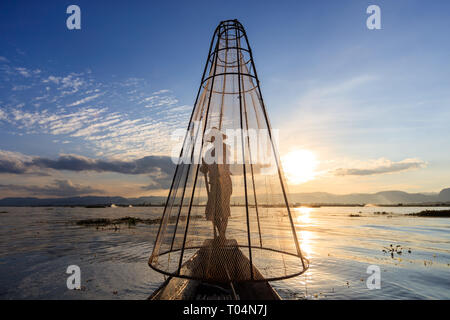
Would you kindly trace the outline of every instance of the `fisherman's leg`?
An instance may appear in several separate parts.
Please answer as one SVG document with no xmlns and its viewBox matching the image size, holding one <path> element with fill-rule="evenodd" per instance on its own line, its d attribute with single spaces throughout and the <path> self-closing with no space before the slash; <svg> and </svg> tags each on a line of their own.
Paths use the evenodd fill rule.
<svg viewBox="0 0 450 320">
<path fill-rule="evenodd" d="M 228 215 L 227 217 L 223 217 L 222 219 L 223 229 L 224 237 L 225 235 L 228 223 Z"/>
<path fill-rule="evenodd" d="M 213 229 L 214 239 L 218 238 L 217 237 L 216 226 L 216 224 L 214 220 L 211 220 Z"/>
<path fill-rule="evenodd" d="M 219 236 L 223 239 L 225 239 L 226 225 L 226 220 L 225 222 L 223 216 L 221 219 L 220 217 L 219 227 L 218 225 L 219 229 Z"/>
<path fill-rule="evenodd" d="M 222 236 L 221 225 L 221 221 L 220 217 L 216 214 L 213 219 L 213 224 L 215 229 L 215 233 L 217 228 L 219 238 L 223 237 Z"/>
</svg>

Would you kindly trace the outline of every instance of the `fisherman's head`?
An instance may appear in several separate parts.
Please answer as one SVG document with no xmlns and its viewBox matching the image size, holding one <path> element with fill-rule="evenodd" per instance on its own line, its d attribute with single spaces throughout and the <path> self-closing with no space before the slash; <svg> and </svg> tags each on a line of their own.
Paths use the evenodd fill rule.
<svg viewBox="0 0 450 320">
<path fill-rule="evenodd" d="M 223 143 L 223 140 L 227 139 L 227 135 L 223 133 L 216 127 L 211 127 L 213 128 L 209 129 L 206 135 L 208 139 L 207 138 L 207 142 L 213 143 L 217 140 L 218 143 Z"/>
<path fill-rule="evenodd" d="M 212 164 L 214 163 L 219 164 L 223 164 L 228 160 L 224 160 L 224 155 L 225 157 L 224 150 L 225 146 L 224 140 L 228 137 L 215 127 L 212 127 L 206 134 L 207 141 L 213 145 L 206 149 L 204 160 L 207 164 Z"/>
</svg>

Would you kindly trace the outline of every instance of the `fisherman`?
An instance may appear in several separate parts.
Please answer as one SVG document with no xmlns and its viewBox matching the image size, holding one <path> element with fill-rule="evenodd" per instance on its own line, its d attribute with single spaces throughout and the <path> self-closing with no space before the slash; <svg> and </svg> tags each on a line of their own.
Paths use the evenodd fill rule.
<svg viewBox="0 0 450 320">
<path fill-rule="evenodd" d="M 205 214 L 207 220 L 211 221 L 213 225 L 214 235 L 215 240 L 217 235 L 216 228 L 219 234 L 217 239 L 222 242 L 226 239 L 225 235 L 230 214 L 230 200 L 232 192 L 231 172 L 228 161 L 229 147 L 223 140 L 227 138 L 226 134 L 221 133 L 217 128 L 213 127 L 210 131 L 211 138 L 208 142 L 212 143 L 212 145 L 203 158 L 200 170 L 205 175 L 206 186 L 208 195 L 208 199 Z M 209 183 L 208 180 L 208 173 L 209 175 Z"/>
</svg>

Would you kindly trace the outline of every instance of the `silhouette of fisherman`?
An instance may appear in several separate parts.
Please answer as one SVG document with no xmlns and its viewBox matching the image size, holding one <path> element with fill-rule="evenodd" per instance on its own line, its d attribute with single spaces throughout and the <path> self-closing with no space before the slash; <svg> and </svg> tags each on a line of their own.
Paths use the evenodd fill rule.
<svg viewBox="0 0 450 320">
<path fill-rule="evenodd" d="M 213 126 L 211 130 L 212 135 L 210 141 L 213 145 L 205 154 L 202 160 L 200 171 L 204 174 L 208 196 L 207 206 L 205 211 L 206 219 L 212 222 L 214 233 L 214 239 L 220 242 L 224 242 L 226 238 L 225 235 L 230 214 L 230 201 L 232 190 L 231 174 L 228 161 L 229 148 L 227 144 L 222 141 L 228 137 Z M 217 237 L 216 228 L 220 236 Z M 209 183 L 208 181 L 209 174 Z"/>
</svg>

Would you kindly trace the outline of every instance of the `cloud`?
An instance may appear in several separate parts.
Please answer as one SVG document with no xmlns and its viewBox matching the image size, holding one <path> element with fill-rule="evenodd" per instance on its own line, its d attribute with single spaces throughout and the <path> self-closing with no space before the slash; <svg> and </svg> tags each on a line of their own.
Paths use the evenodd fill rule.
<svg viewBox="0 0 450 320">
<path fill-rule="evenodd" d="M 71 107 L 79 105 L 90 101 L 97 98 L 98 97 L 102 95 L 101 93 L 86 97 L 71 104 L 70 104 L 66 106 Z"/>
<path fill-rule="evenodd" d="M 26 173 L 27 169 L 26 162 L 32 160 L 32 157 L 16 152 L 7 151 L 3 150 L 0 150 L 0 173 L 12 173 L 17 174 Z"/>
<path fill-rule="evenodd" d="M 406 159 L 401 161 L 395 162 L 382 158 L 381 158 L 365 166 L 356 168 L 339 168 L 334 170 L 334 174 L 338 176 L 360 176 L 393 173 L 411 170 L 418 169 L 426 167 L 426 162 L 419 159 Z"/>
<path fill-rule="evenodd" d="M 104 127 L 107 127 L 117 123 L 121 121 L 119 115 L 112 115 L 108 117 L 102 122 L 103 121 L 101 121 L 79 130 L 71 135 L 73 137 L 91 137 L 96 133 L 100 132 L 106 128 Z"/>
<path fill-rule="evenodd" d="M 31 88 L 31 85 L 13 85 L 12 91 L 20 91 L 25 90 Z"/>
<path fill-rule="evenodd" d="M 46 109 L 41 111 L 28 110 L 15 106 L 0 115 L 2 119 L 12 124 L 18 129 L 24 130 L 26 134 L 41 133 L 56 135 L 69 135 L 74 138 L 81 138 L 90 144 L 86 145 L 93 148 L 107 157 L 138 158 L 148 154 L 171 154 L 172 147 L 177 143 L 171 140 L 171 136 L 176 129 L 185 127 L 185 116 L 189 110 L 188 106 L 174 107 L 177 111 L 173 117 L 165 117 L 163 121 L 154 117 L 144 116 L 138 119 L 131 119 L 126 115 L 119 112 L 110 112 L 108 108 L 85 107 L 69 113 L 63 111 L 59 112 L 52 112 Z M 67 140 L 68 136 L 61 139 Z M 168 112 L 173 108 L 167 108 Z"/>
<path fill-rule="evenodd" d="M 161 95 L 161 93 L 166 93 L 170 91 L 168 90 L 159 90 L 161 91 L 154 92 L 151 96 L 144 98 L 141 102 L 141 103 L 145 103 L 145 108 L 152 108 L 164 106 L 172 106 L 178 103 L 178 99 L 172 96 L 166 95 Z"/>
<path fill-rule="evenodd" d="M 6 120 L 7 118 L 7 116 L 5 112 L 1 109 L 0 110 L 0 120 Z"/>
<path fill-rule="evenodd" d="M 59 77 L 53 76 L 51 75 L 47 78 L 42 80 L 43 83 L 47 83 L 51 82 L 57 84 L 59 84 L 61 78 Z"/>
<path fill-rule="evenodd" d="M 75 155 L 62 155 L 55 160 L 39 157 L 35 158 L 30 162 L 26 163 L 26 165 L 47 169 L 61 170 L 78 171 L 114 172 L 118 173 L 135 175 L 136 174 L 151 174 L 156 175 L 160 173 L 171 174 L 173 170 L 174 165 L 170 157 L 158 156 L 149 156 L 130 161 L 90 159 L 86 157 Z"/>
<path fill-rule="evenodd" d="M 151 94 L 154 95 L 158 95 L 163 93 L 167 93 L 171 91 L 167 89 L 163 89 L 158 91 L 157 91 Z"/>
<path fill-rule="evenodd" d="M 42 83 L 53 83 L 59 86 L 57 90 L 62 91 L 62 95 L 71 94 L 78 92 L 80 88 L 86 84 L 86 81 L 81 78 L 82 74 L 71 73 L 64 77 L 50 75 L 46 79 L 42 79 Z"/>
<path fill-rule="evenodd" d="M 95 193 L 103 193 L 103 191 L 86 186 L 81 185 L 72 183 L 70 180 L 61 180 L 55 179 L 51 184 L 42 186 L 26 185 L 0 184 L 0 190 L 13 191 L 18 192 L 22 192 L 34 195 L 64 196 L 77 196 Z"/>
<path fill-rule="evenodd" d="M 177 142 L 171 139 L 174 130 L 185 127 L 189 117 L 191 107 L 180 104 L 172 92 L 166 89 L 154 90 L 144 79 L 132 78 L 104 83 L 97 80 L 89 71 L 64 74 L 52 74 L 37 68 L 20 69 L 20 65 L 16 66 L 0 64 L 8 73 L 8 78 L 0 79 L 0 86 L 13 88 L 9 96 L 2 97 L 0 122 L 6 121 L 12 128 L 10 135 L 24 135 L 47 134 L 58 136 L 58 140 L 76 142 L 64 148 L 69 152 L 81 153 L 88 152 L 102 157 L 126 159 L 137 159 L 147 155 L 168 155 L 172 153 L 172 148 L 177 146 Z M 26 73 L 30 77 L 23 77 Z M 25 74 L 20 76 L 19 71 Z"/>
<path fill-rule="evenodd" d="M 100 115 L 106 112 L 107 108 L 100 109 L 94 108 L 83 108 L 71 113 L 59 114 L 52 113 L 47 110 L 40 111 L 27 111 L 23 110 L 18 106 L 17 106 L 9 112 L 11 116 L 9 122 L 21 129 L 25 129 L 28 133 L 32 133 L 37 129 L 36 127 L 40 128 L 45 133 L 49 133 L 55 135 L 64 134 L 68 134 L 80 129 L 84 126 L 96 121 L 99 119 Z"/>
<path fill-rule="evenodd" d="M 0 56 L 0 62 L 8 63 L 9 61 L 6 57 Z"/>
<path fill-rule="evenodd" d="M 185 111 L 189 111 L 193 109 L 193 107 L 188 105 L 184 105 L 182 106 L 178 106 L 171 109 L 170 108 L 170 112 L 176 112 Z"/>
<path fill-rule="evenodd" d="M 29 77 L 31 76 L 31 72 L 25 68 L 23 67 L 18 67 L 14 69 L 20 74 L 25 77 Z"/>
<path fill-rule="evenodd" d="M 110 172 L 133 175 L 142 174 L 150 174 L 150 177 L 157 179 L 164 178 L 172 175 L 175 166 L 172 161 L 171 157 L 161 156 L 149 156 L 134 160 L 129 161 L 93 159 L 78 155 L 71 154 L 61 155 L 56 159 L 51 159 L 43 157 L 33 157 L 14 152 L 0 150 L 0 173 L 8 173 L 19 174 L 35 172 L 40 169 L 64 170 L 77 172 L 82 171 Z"/>
<path fill-rule="evenodd" d="M 172 165 L 171 170 L 164 170 L 160 168 L 154 168 L 156 169 L 149 175 L 150 181 L 148 185 L 144 186 L 141 187 L 142 190 L 146 190 L 146 191 L 158 189 L 165 189 L 169 188 L 172 180 L 174 165 L 173 167 Z M 179 170 L 183 171 L 185 169 L 181 168 Z M 185 164 L 181 164 L 182 167 Z"/>
<path fill-rule="evenodd" d="M 93 159 L 86 157 L 72 154 L 62 155 L 55 159 L 51 159 L 43 157 L 35 157 L 24 155 L 20 153 L 0 150 L 0 174 L 20 174 L 48 176 L 52 170 L 60 171 L 109 173 L 110 172 L 131 175 L 137 175 L 144 174 L 148 175 L 149 180 L 148 185 L 140 187 L 144 190 L 164 189 L 169 187 L 173 174 L 175 166 L 170 157 L 158 156 L 149 156 L 134 160 L 129 161 Z M 15 187 L 10 190 L 17 191 L 24 191 L 38 193 L 41 189 L 43 194 L 49 194 L 51 188 L 40 189 L 40 187 L 32 186 L 27 189 L 24 187 L 20 190 Z M 2 189 L 7 189 L 12 185 L 3 185 Z M 88 189 L 81 189 L 87 193 Z"/>
</svg>

